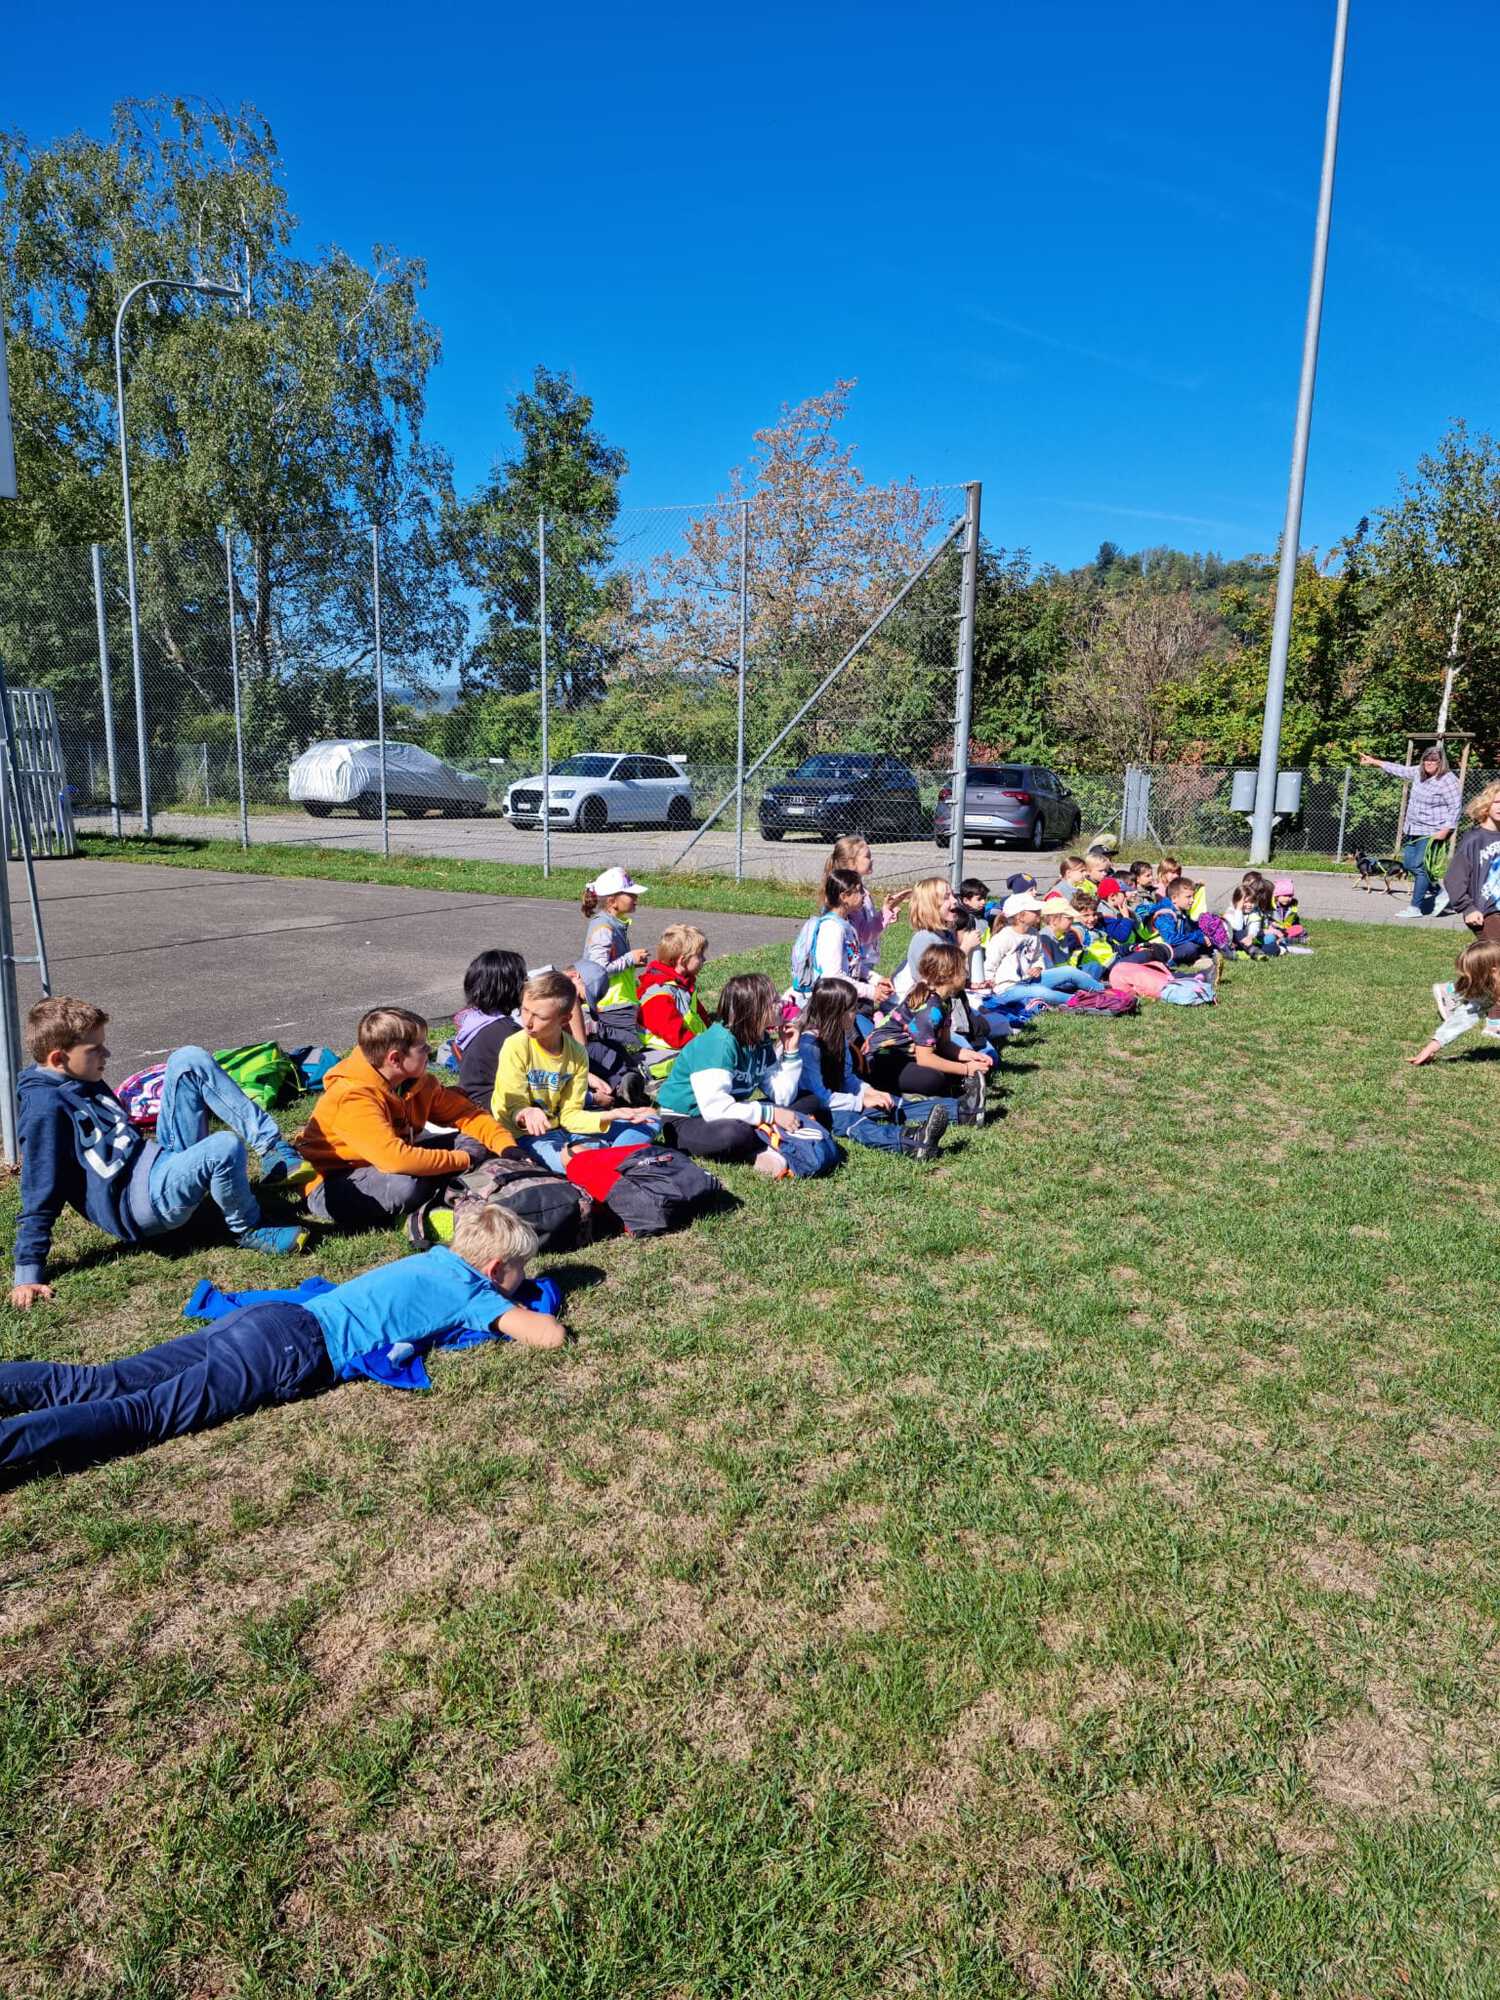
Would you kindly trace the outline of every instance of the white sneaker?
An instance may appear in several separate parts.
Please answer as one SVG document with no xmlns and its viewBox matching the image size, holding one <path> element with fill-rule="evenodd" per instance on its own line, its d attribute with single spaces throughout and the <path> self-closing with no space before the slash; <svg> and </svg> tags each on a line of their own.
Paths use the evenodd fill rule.
<svg viewBox="0 0 1500 2000">
<path fill-rule="evenodd" d="M 1450 898 L 1445 890 L 1440 889 L 1437 896 L 1430 914 L 1434 917 L 1439 917 L 1446 913 L 1450 906 Z"/>
<path fill-rule="evenodd" d="M 1485 1020 L 1481 1030 L 1482 1035 L 1500 1039 L 1500 1017 L 1490 1017 Z"/>
<path fill-rule="evenodd" d="M 1441 1017 L 1446 1020 L 1450 1017 L 1459 1005 L 1452 981 L 1440 981 L 1433 984 L 1431 991 Z"/>
<path fill-rule="evenodd" d="M 1409 903 L 1397 913 L 1397 920 L 1420 918 L 1424 914 L 1413 904 Z"/>
</svg>

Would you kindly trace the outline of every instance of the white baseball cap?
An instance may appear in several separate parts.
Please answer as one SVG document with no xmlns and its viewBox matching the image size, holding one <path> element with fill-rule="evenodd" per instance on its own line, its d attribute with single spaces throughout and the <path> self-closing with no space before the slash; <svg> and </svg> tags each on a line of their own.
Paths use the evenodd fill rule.
<svg viewBox="0 0 1500 2000">
<path fill-rule="evenodd" d="M 1012 895 L 1006 898 L 1002 906 L 1002 914 L 1007 918 L 1019 913 L 1031 911 L 1041 913 L 1045 911 L 1047 906 L 1042 900 L 1027 892 Z"/>
<path fill-rule="evenodd" d="M 586 886 L 599 898 L 623 894 L 643 895 L 649 892 L 646 885 L 636 882 L 623 867 L 616 866 L 608 869 Z"/>
</svg>

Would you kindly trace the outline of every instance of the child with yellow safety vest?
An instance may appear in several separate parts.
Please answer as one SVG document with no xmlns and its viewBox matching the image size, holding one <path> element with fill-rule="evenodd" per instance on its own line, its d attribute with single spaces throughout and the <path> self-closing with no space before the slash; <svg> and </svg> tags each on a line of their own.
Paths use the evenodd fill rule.
<svg viewBox="0 0 1500 2000">
<path fill-rule="evenodd" d="M 702 1010 L 695 984 L 707 956 L 708 937 L 694 926 L 676 923 L 663 932 L 655 958 L 648 960 L 639 973 L 639 1030 L 650 1075 L 659 1080 L 667 1074 L 680 1050 L 709 1025 L 712 1016 Z"/>
<path fill-rule="evenodd" d="M 637 1002 L 637 970 L 650 956 L 645 948 L 629 946 L 629 921 L 647 887 L 633 880 L 626 869 L 616 866 L 607 870 L 584 888 L 580 910 L 590 920 L 577 965 L 589 1002 L 606 1026 L 634 1030 Z"/>
</svg>

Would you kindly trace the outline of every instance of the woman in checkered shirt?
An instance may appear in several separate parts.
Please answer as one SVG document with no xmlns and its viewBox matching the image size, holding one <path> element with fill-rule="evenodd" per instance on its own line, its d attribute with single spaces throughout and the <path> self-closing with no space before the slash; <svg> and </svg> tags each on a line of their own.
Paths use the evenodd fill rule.
<svg viewBox="0 0 1500 2000">
<path fill-rule="evenodd" d="M 1418 766 L 1404 765 L 1361 754 L 1360 763 L 1406 781 L 1411 785 L 1402 832 L 1401 860 L 1413 879 L 1411 903 L 1400 915 L 1411 918 L 1431 915 L 1440 885 L 1423 866 L 1428 840 L 1449 840 L 1456 826 L 1462 803 L 1459 782 L 1442 750 L 1434 745 L 1425 752 Z"/>
</svg>

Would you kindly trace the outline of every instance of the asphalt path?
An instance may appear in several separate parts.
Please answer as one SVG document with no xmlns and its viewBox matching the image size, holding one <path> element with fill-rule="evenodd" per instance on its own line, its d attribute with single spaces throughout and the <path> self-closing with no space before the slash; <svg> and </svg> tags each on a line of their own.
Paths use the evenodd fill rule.
<svg viewBox="0 0 1500 2000">
<path fill-rule="evenodd" d="M 360 1013 L 381 1002 L 406 1006 L 432 1018 L 450 1015 L 461 1002 L 462 973 L 475 952 L 488 947 L 514 948 L 532 964 L 569 961 L 582 944 L 583 917 L 569 902 L 461 894 L 358 883 L 272 878 L 75 858 L 37 863 L 38 887 L 54 992 L 84 996 L 109 1010 L 110 1078 L 117 1080 L 187 1041 L 219 1048 L 275 1038 L 288 1048 L 310 1043 L 349 1047 Z M 709 933 L 712 949 L 722 954 L 793 939 L 798 925 L 790 919 L 680 911 L 653 897 L 636 920 L 641 942 L 651 946 L 666 923 L 686 919 Z M 9 878 L 19 952 L 32 949 L 24 876 L 14 863 Z M 23 966 L 19 983 L 23 1013 L 40 991 L 34 969 Z"/>
</svg>

